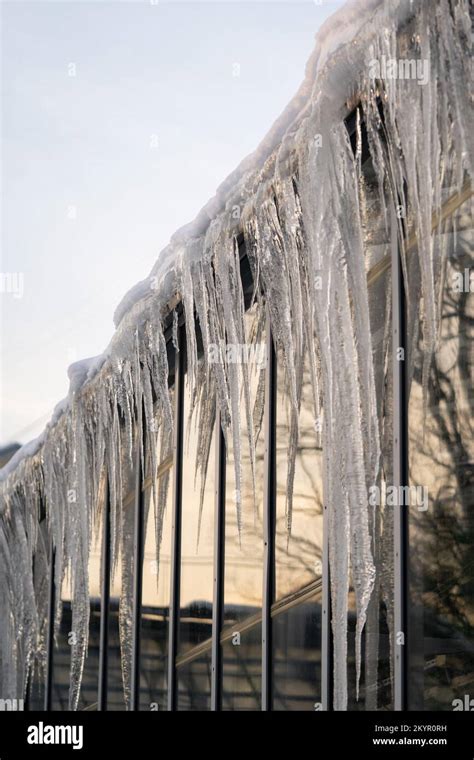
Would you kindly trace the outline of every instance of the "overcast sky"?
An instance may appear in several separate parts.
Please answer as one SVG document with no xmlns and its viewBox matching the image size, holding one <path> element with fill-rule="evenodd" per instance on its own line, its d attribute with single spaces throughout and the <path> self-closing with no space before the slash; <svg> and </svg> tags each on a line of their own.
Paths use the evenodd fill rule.
<svg viewBox="0 0 474 760">
<path fill-rule="evenodd" d="M 101 353 L 112 337 L 114 309 L 127 289 L 146 275 L 174 231 L 194 217 L 224 178 L 258 143 L 300 85 L 317 29 L 344 2 L 237 2 L 171 2 L 150 0 L 122 2 L 59 0 L 27 2 L 2 2 L 2 109 L 1 113 L 2 187 L 1 273 L 21 275 L 0 293 L 1 312 L 0 445 L 15 440 L 26 442 L 41 432 L 55 405 L 68 393 L 67 366 L 75 360 Z"/>
</svg>

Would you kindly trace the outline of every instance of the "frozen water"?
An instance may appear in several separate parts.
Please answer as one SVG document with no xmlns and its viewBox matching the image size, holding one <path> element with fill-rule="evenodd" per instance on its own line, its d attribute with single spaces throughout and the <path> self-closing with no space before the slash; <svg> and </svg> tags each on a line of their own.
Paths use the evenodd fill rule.
<svg viewBox="0 0 474 760">
<path fill-rule="evenodd" d="M 290 405 L 287 488 L 288 531 L 292 524 L 292 492 L 304 361 L 309 358 L 315 420 L 323 409 L 324 499 L 328 512 L 334 651 L 334 709 L 347 709 L 347 624 L 349 579 L 353 582 L 357 610 L 356 649 L 357 682 L 362 668 L 361 635 L 368 619 L 367 684 L 373 684 L 377 645 L 372 634 L 377 626 L 374 588 L 392 610 L 390 515 L 385 509 L 383 518 L 369 510 L 367 492 L 387 471 L 387 431 L 376 399 L 363 228 L 365 210 L 361 187 L 361 117 L 365 122 L 386 225 L 390 205 L 405 209 L 407 231 L 416 235 L 420 283 L 411 282 L 408 295 L 410 342 L 414 341 L 419 309 L 424 347 L 424 386 L 438 334 L 440 281 L 434 262 L 432 218 L 440 206 L 442 183 L 461 189 L 468 166 L 468 139 L 473 132 L 468 87 L 470 18 L 465 0 L 358 2 L 351 2 L 322 27 L 301 88 L 254 154 L 243 161 L 192 223 L 177 232 L 147 278 L 128 292 L 115 312 L 116 333 L 103 355 L 70 368 L 71 390 L 41 437 L 17 453 L 0 475 L 0 600 L 2 604 L 0 651 L 1 697 L 17 698 L 23 692 L 32 662 L 45 655 L 37 612 L 45 606 L 35 595 L 31 562 L 37 547 L 37 520 L 43 506 L 55 550 L 55 580 L 58 590 L 67 573 L 71 578 L 74 638 L 71 662 L 70 707 L 76 709 L 87 647 L 89 614 L 88 561 L 91 536 L 108 472 L 113 568 L 121 564 L 120 623 L 124 685 L 127 704 L 130 694 L 133 533 L 124 498 L 135 445 L 140 446 L 142 465 L 154 474 L 158 463 L 172 452 L 173 426 L 164 320 L 181 300 L 184 310 L 189 390 L 200 436 L 195 470 L 201 479 L 201 509 L 214 421 L 218 416 L 226 440 L 233 444 L 237 521 L 241 525 L 242 454 L 246 453 L 255 474 L 255 441 L 261 430 L 265 380 L 262 372 L 255 406 L 251 408 L 248 368 L 229 361 L 225 345 L 245 343 L 243 292 L 239 276 L 238 234 L 242 234 L 254 277 L 261 325 L 267 311 L 289 391 Z M 405 57 L 408 53 L 428 62 L 428 80 L 375 79 L 370 73 L 370 60 Z M 168 475 L 155 488 L 156 551 L 159 558 Z M 354 156 L 343 119 L 358 102 L 358 142 Z M 178 313 L 172 319 L 172 342 L 178 344 Z M 199 359 L 195 325 L 199 325 L 204 353 Z M 54 624 L 57 631 L 62 608 L 58 594 Z M 249 440 L 240 440 L 243 419 Z M 137 433 L 139 416 L 143 421 L 143 436 Z M 389 388 L 385 408 L 390 409 Z"/>
</svg>

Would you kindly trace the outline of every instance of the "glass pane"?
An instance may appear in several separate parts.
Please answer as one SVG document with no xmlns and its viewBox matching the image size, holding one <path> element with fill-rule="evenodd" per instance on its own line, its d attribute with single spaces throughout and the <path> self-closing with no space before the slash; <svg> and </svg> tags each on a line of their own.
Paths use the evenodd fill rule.
<svg viewBox="0 0 474 760">
<path fill-rule="evenodd" d="M 209 648 L 205 653 L 198 657 L 194 658 L 190 661 L 179 666 L 178 671 L 178 706 L 180 710 L 185 710 L 204 711 L 209 710 L 210 706 L 211 676 L 211 652 Z"/>
<path fill-rule="evenodd" d="M 242 495 L 242 528 L 239 536 L 234 494 L 235 488 L 233 445 L 229 435 L 226 474 L 225 566 L 224 591 L 224 633 L 222 638 L 223 652 L 223 709 L 236 710 L 258 710 L 261 706 L 261 628 L 263 540 L 262 522 L 263 518 L 264 448 L 264 438 L 259 411 L 263 397 L 261 392 L 264 387 L 264 367 L 255 360 L 248 364 L 251 386 L 251 400 L 256 439 L 256 494 L 254 499 L 244 400 L 241 404 Z M 245 316 L 248 342 L 256 342 L 255 329 L 257 308 L 253 307 Z M 262 349 L 248 354 L 254 358 L 264 355 L 264 334 L 257 337 Z"/>
<path fill-rule="evenodd" d="M 123 673 L 130 674 L 131 666 L 132 633 L 131 628 L 131 610 L 125 609 L 122 612 L 123 623 L 128 623 L 128 634 L 121 643 L 120 625 L 121 613 L 121 598 L 126 602 L 133 597 L 133 584 L 134 580 L 133 565 L 134 543 L 135 503 L 136 498 L 135 491 L 136 433 L 131 462 L 124 452 L 122 463 L 122 490 L 123 496 L 121 520 L 120 531 L 120 545 L 116 559 L 115 567 L 111 567 L 109 605 L 107 668 L 107 710 L 127 710 L 127 702 L 125 698 Z M 111 525 L 111 538 L 113 535 L 113 529 Z M 123 451 L 127 451 L 124 444 Z"/>
<path fill-rule="evenodd" d="M 296 710 L 321 710 L 321 595 L 314 595 L 295 606 L 274 616 L 272 629 L 274 666 L 273 685 L 273 709 L 285 711 Z"/>
<path fill-rule="evenodd" d="M 166 488 L 167 479 L 167 502 L 164 514 L 159 560 L 157 563 L 155 519 L 155 513 L 152 494 L 151 493 L 146 530 L 143 576 L 141 634 L 140 687 L 140 710 L 167 710 L 168 631 L 170 592 L 172 486 L 172 469 L 160 477 L 160 486 Z"/>
<path fill-rule="evenodd" d="M 393 694 L 391 670 L 390 630 L 389 626 L 390 622 L 385 601 L 380 599 L 381 590 L 376 588 L 375 595 L 369 607 L 367 622 L 362 634 L 361 648 L 363 661 L 359 683 L 359 695 L 357 699 L 356 664 L 355 656 L 356 638 L 356 603 L 353 588 L 350 589 L 349 598 L 348 631 L 347 637 L 348 645 L 348 709 L 352 711 L 393 709 Z"/>
<path fill-rule="evenodd" d="M 203 444 L 203 433 L 198 430 L 198 416 L 195 410 L 191 419 L 191 395 L 186 383 L 184 395 L 184 441 L 181 546 L 180 613 L 178 659 L 195 646 L 207 640 L 210 652 L 212 629 L 214 513 L 215 499 L 215 432 L 207 443 L 210 448 L 205 483 L 201 483 L 201 476 L 196 474 L 196 456 L 199 446 Z M 186 665 L 186 676 L 179 674 L 179 684 L 185 684 L 185 692 L 178 694 L 178 709 L 210 709 L 210 690 L 203 688 L 206 679 L 202 677 L 205 658 Z M 189 692 L 194 683 L 199 687 L 199 693 L 193 697 Z M 202 486 L 203 490 L 202 510 L 200 504 Z"/>
<path fill-rule="evenodd" d="M 469 201 L 459 209 L 444 235 L 437 236 L 435 250 L 441 260 L 442 247 L 446 246 L 447 260 L 443 294 L 439 344 L 431 366 L 427 394 L 427 413 L 424 419 L 422 380 L 423 360 L 420 341 L 416 346 L 409 404 L 410 468 L 410 521 L 409 534 L 411 550 L 410 667 L 410 708 L 417 710 L 473 710 L 470 701 L 474 696 L 474 439 L 472 431 L 474 399 L 474 294 L 472 288 L 472 215 Z"/>
<path fill-rule="evenodd" d="M 190 394 L 186 387 L 184 405 L 185 441 L 185 451 L 183 463 L 182 527 L 181 532 L 181 565 L 179 655 L 211 636 L 213 588 L 213 549 L 215 486 L 215 432 L 210 443 L 209 460 L 202 504 L 202 511 L 200 515 L 200 477 L 195 477 L 196 454 L 200 436 L 196 426 L 196 414 L 189 421 L 190 403 Z"/>
<path fill-rule="evenodd" d="M 250 619 L 243 617 L 248 609 L 243 610 L 240 604 L 235 610 L 235 623 L 231 626 L 232 630 L 222 639 L 223 655 L 223 698 L 222 709 L 236 711 L 261 710 L 261 613 Z"/>
<path fill-rule="evenodd" d="M 125 701 L 122 677 L 120 640 L 119 627 L 119 609 L 122 583 L 121 558 L 119 555 L 116 571 L 111 580 L 110 587 L 109 610 L 108 644 L 107 659 L 107 710 L 125 710 Z"/>
<path fill-rule="evenodd" d="M 299 419 L 299 433 L 294 473 L 291 533 L 288 532 L 288 443 L 290 439 L 290 420 L 289 399 L 281 357 L 278 357 L 277 388 L 277 470 L 275 591 L 277 602 L 311 584 L 321 583 L 323 538 L 323 510 L 322 451 L 318 439 L 309 366 L 309 361 L 305 361 Z M 286 612 L 280 613 L 274 618 L 273 646 L 274 650 L 274 709 L 315 709 L 314 704 L 320 701 L 320 603 L 312 609 L 311 601 L 306 601 Z M 309 637 L 306 632 L 306 620 L 312 620 L 313 629 Z"/>
<path fill-rule="evenodd" d="M 287 498 L 288 444 L 290 437 L 289 400 L 281 361 L 278 362 L 277 403 L 277 466 L 276 541 L 276 601 L 319 579 L 322 571 L 323 512 L 322 449 L 318 444 L 309 366 L 307 361 L 304 372 L 299 419 L 299 434 L 294 477 L 291 534 L 288 533 Z"/>
<path fill-rule="evenodd" d="M 89 583 L 90 605 L 89 639 L 88 650 L 85 661 L 78 710 L 97 710 L 99 663 L 100 633 L 101 605 L 101 556 L 103 540 L 103 511 L 93 534 L 89 560 Z"/>
<path fill-rule="evenodd" d="M 39 523 L 37 546 L 33 562 L 34 588 L 36 601 L 38 609 L 39 633 L 39 650 L 44 656 L 35 659 L 30 676 L 30 681 L 28 699 L 28 710 L 43 710 L 45 693 L 45 672 L 48 632 L 49 624 L 48 607 L 50 588 L 50 537 L 46 518 Z"/>
<path fill-rule="evenodd" d="M 379 480 L 377 484 L 377 497 L 375 506 L 369 509 L 369 526 L 373 538 L 371 550 L 376 570 L 373 594 L 367 610 L 367 618 L 361 641 L 362 665 L 357 696 L 356 653 L 356 601 L 352 583 L 348 600 L 348 710 L 366 710 L 393 709 L 393 696 L 391 674 L 390 628 L 393 618 L 393 507 L 385 503 L 386 484 L 393 484 L 393 465 L 392 362 L 391 305 L 391 272 L 389 268 L 370 283 L 369 291 L 369 311 L 372 345 L 372 350 L 381 453 Z M 378 246 L 380 258 L 389 254 L 389 248 L 382 235 L 382 231 L 378 230 Z"/>
<path fill-rule="evenodd" d="M 71 590 L 68 576 L 65 578 L 62 585 L 61 594 L 61 600 L 62 614 L 58 632 L 54 643 L 53 658 L 52 709 L 60 711 L 68 710 L 69 702 L 70 667 L 71 659 L 71 650 L 69 642 L 72 624 L 71 605 Z"/>
</svg>

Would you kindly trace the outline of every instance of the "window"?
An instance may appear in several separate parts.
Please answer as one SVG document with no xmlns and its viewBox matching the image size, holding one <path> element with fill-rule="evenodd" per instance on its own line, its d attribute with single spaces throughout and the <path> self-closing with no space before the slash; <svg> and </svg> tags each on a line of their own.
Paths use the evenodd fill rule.
<svg viewBox="0 0 474 760">
<path fill-rule="evenodd" d="M 47 521 L 44 517 L 39 525 L 36 551 L 34 557 L 34 565 L 33 570 L 35 595 L 38 612 L 40 651 L 45 653 L 45 659 L 33 661 L 28 690 L 28 710 L 43 710 L 45 706 L 45 690 L 46 664 L 48 640 L 49 614 L 48 606 L 50 593 L 51 573 L 51 544 Z"/>
<path fill-rule="evenodd" d="M 356 648 L 356 602 L 352 583 L 349 594 L 348 637 L 348 709 L 353 710 L 393 709 L 393 686 L 391 660 L 391 632 L 393 628 L 394 603 L 393 592 L 393 506 L 387 504 L 385 499 L 386 487 L 393 485 L 392 368 L 392 341 L 390 316 L 391 294 L 391 269 L 376 272 L 374 279 L 369 276 L 369 311 L 375 376 L 376 400 L 378 411 L 380 446 L 381 452 L 379 478 L 377 486 L 379 496 L 371 511 L 371 532 L 373 539 L 371 548 L 376 571 L 373 593 L 367 611 L 367 618 L 362 637 L 362 666 L 359 684 L 359 695 L 357 699 Z M 389 246 L 380 241 L 377 246 L 381 262 L 390 255 Z"/>
<path fill-rule="evenodd" d="M 222 710 L 258 710 L 261 706 L 261 636 L 263 552 L 263 504 L 264 454 L 265 446 L 262 425 L 262 409 L 265 373 L 262 363 L 256 360 L 248 364 L 251 386 L 251 405 L 253 419 L 256 454 L 256 470 L 255 474 L 256 490 L 254 499 L 252 472 L 244 398 L 241 403 L 241 416 L 242 486 L 241 490 L 242 514 L 240 532 L 237 518 L 235 493 L 236 489 L 232 440 L 229 434 L 226 473 L 225 535 L 224 606 L 224 626 L 221 637 L 223 668 Z M 258 359 L 263 350 L 265 338 L 257 329 L 261 322 L 257 304 L 245 314 L 247 340 L 250 344 L 260 346 L 253 356 Z"/>
<path fill-rule="evenodd" d="M 258 303 L 245 313 L 246 353 L 233 353 L 240 377 L 247 371 L 250 379 L 249 418 L 243 391 L 240 397 L 239 438 L 242 464 L 240 526 L 236 508 L 235 443 L 230 430 L 223 437 L 212 403 L 205 408 L 212 422 L 206 439 L 186 376 L 184 328 L 180 328 L 180 400 L 184 436 L 177 436 L 181 464 L 168 443 L 159 446 L 155 500 L 149 456 L 141 493 L 145 496 L 141 607 L 135 598 L 134 561 L 136 490 L 134 465 L 125 464 L 121 525 L 114 527 L 127 534 L 126 556 L 118 556 L 111 573 L 108 603 L 107 710 L 123 710 L 130 705 L 132 629 L 136 608 L 140 612 L 140 710 L 167 710 L 170 700 L 177 710 L 260 710 L 271 684 L 270 707 L 274 710 L 319 710 L 331 687 L 331 637 L 326 651 L 329 582 L 323 583 L 324 552 L 323 437 L 324 412 L 316 412 L 308 355 L 302 371 L 294 474 L 290 480 L 292 495 L 291 533 L 289 529 L 288 466 L 292 424 L 290 398 L 281 357 L 277 352 L 275 383 L 266 399 L 266 317 Z M 393 362 L 394 297 L 403 305 L 403 293 L 393 288 L 392 256 L 396 251 L 395 231 L 385 232 L 374 190 L 365 188 L 366 264 L 380 451 L 378 498 L 369 516 L 376 577 L 362 637 L 362 663 L 358 696 L 356 673 L 356 602 L 353 584 L 349 584 L 347 628 L 348 710 L 391 710 L 396 704 L 396 617 L 405 601 L 405 587 L 395 598 L 396 577 L 407 570 L 406 560 L 397 562 L 394 551 L 402 531 L 394 516 L 402 514 L 386 490 L 395 484 L 395 458 L 409 446 L 410 501 L 406 504 L 411 552 L 407 659 L 403 658 L 402 679 L 408 662 L 409 706 L 413 709 L 453 710 L 474 688 L 474 519 L 474 447 L 470 424 L 474 404 L 473 353 L 474 300 L 471 287 L 469 245 L 472 232 L 468 204 L 459 205 L 436 242 L 439 262 L 447 256 L 440 343 L 429 369 L 425 410 L 423 391 L 423 336 L 416 333 L 420 314 L 412 314 L 407 329 L 407 357 L 403 356 L 410 390 L 407 421 L 395 401 L 396 383 L 402 386 Z M 101 543 L 105 508 L 100 510 L 89 565 L 91 604 L 90 639 L 78 708 L 95 710 L 99 677 Z M 62 616 L 54 650 L 52 708 L 68 709 L 70 671 L 71 593 L 67 574 L 61 590 Z M 49 537 L 43 522 L 35 562 L 35 592 L 44 600 L 41 585 L 47 574 Z M 42 706 L 42 663 L 35 663 L 30 689 L 30 704 Z M 417 287 L 418 263 L 408 243 L 408 287 Z M 274 525 L 274 552 L 264 552 L 267 526 Z M 276 472 L 276 490 L 266 495 L 272 461 Z M 181 474 L 176 500 L 171 487 L 177 463 Z M 396 440 L 395 421 L 403 416 L 408 425 Z M 172 532 L 173 507 L 179 506 L 178 530 Z M 269 585 L 266 573 L 268 556 L 275 556 Z M 205 482 L 196 470 L 196 455 L 206 471 Z M 268 431 L 276 393 L 275 430 Z M 267 657 L 272 671 L 268 682 L 262 678 Z M 255 468 L 252 473 L 251 437 L 255 443 Z M 270 617 L 270 652 L 264 647 Z M 172 616 L 172 590 L 180 602 Z M 217 677 L 212 670 L 221 655 Z M 106 548 L 111 553 L 113 528 Z M 170 631 L 173 653 L 171 670 Z"/>
<path fill-rule="evenodd" d="M 196 412 L 192 408 L 190 388 L 186 384 L 184 398 L 184 448 L 183 465 L 181 549 L 179 642 L 177 662 L 178 674 L 178 710 L 206 710 L 210 708 L 211 688 L 211 651 L 214 557 L 215 459 L 215 432 L 207 441 L 200 431 Z M 207 477 L 203 483 L 200 473 L 196 473 L 196 456 L 199 445 L 204 448 L 203 456 L 207 464 Z"/>
<path fill-rule="evenodd" d="M 101 557 L 103 542 L 103 505 L 92 529 L 93 537 L 90 548 L 89 561 L 89 585 L 90 607 L 89 636 L 88 648 L 85 661 L 78 707 L 79 710 L 96 710 L 98 699 L 99 665 L 100 635 L 101 605 Z"/>
<path fill-rule="evenodd" d="M 275 602 L 272 607 L 273 641 L 273 710 L 315 710 L 315 704 L 321 702 L 321 609 L 323 533 L 322 453 L 318 421 L 315 415 L 308 360 L 305 365 L 301 389 L 299 428 L 294 477 L 291 534 L 288 533 L 288 502 L 287 495 L 288 463 L 288 443 L 290 439 L 290 400 L 285 380 L 283 363 L 280 357 L 277 370 L 277 475 L 275 573 Z"/>
<path fill-rule="evenodd" d="M 113 557 L 113 548 L 114 534 L 119 530 L 124 537 L 119 546 L 127 548 L 125 556 L 120 548 L 116 551 L 115 562 L 111 562 L 107 638 L 108 645 L 107 656 L 107 710 L 125 710 L 130 703 L 130 673 L 128 669 L 124 672 L 123 664 L 130 661 L 131 634 L 130 619 L 132 615 L 133 581 L 131 570 L 133 566 L 133 545 L 135 498 L 135 468 L 136 452 L 135 443 L 131 463 L 124 455 L 122 488 L 123 500 L 120 515 L 121 525 L 111 526 L 109 552 L 109 557 Z"/>
<path fill-rule="evenodd" d="M 162 517 L 157 514 L 151 489 L 149 491 L 148 511 L 146 526 L 143 571 L 141 618 L 140 675 L 140 710 L 167 710 L 169 597 L 170 591 L 171 548 L 171 502 L 172 490 L 170 486 L 172 472 L 166 459 L 158 468 L 158 473 L 162 472 L 158 479 L 158 502 L 161 494 L 165 500 L 165 507 Z M 155 525 L 161 525 L 161 537 L 156 535 Z M 157 541 L 159 545 L 159 559 L 157 560 Z"/>
<path fill-rule="evenodd" d="M 447 254 L 447 267 L 442 296 L 442 313 L 439 345 L 431 364 L 427 390 L 427 407 L 425 416 L 423 393 L 423 361 L 421 337 L 415 345 L 409 403 L 410 484 L 414 490 L 409 513 L 409 534 L 411 547 L 410 642 L 410 708 L 417 710 L 456 710 L 457 702 L 474 693 L 474 440 L 471 427 L 474 401 L 474 369 L 473 340 L 474 295 L 472 289 L 472 218 L 469 200 L 457 210 L 436 240 L 438 259 Z M 412 263 L 411 277 L 417 276 Z"/>
<path fill-rule="evenodd" d="M 69 704 L 70 665 L 71 659 L 70 637 L 72 625 L 71 602 L 71 589 L 69 576 L 65 575 L 60 592 L 61 618 L 54 644 L 53 661 L 53 675 L 51 709 L 61 711 L 68 710 Z"/>
</svg>

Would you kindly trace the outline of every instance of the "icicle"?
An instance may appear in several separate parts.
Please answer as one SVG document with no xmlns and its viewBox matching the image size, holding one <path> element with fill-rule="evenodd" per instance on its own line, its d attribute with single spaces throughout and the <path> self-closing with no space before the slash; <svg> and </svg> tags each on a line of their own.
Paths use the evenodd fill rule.
<svg viewBox="0 0 474 760">
<path fill-rule="evenodd" d="M 72 597 L 71 602 L 72 609 L 71 646 L 71 664 L 69 705 L 71 710 L 77 710 L 80 688 L 88 641 L 89 617 L 89 586 L 88 569 L 90 532 L 90 499 L 88 474 L 91 470 L 86 443 L 86 422 L 82 417 L 81 406 L 73 402 L 73 418 L 71 448 L 73 455 L 73 465 L 71 469 L 72 481 L 69 485 L 67 504 L 68 516 L 67 521 L 70 551 Z"/>
<path fill-rule="evenodd" d="M 194 397 L 197 368 L 197 351 L 195 321 L 194 281 L 186 255 L 187 252 L 189 258 L 193 259 L 195 240 L 190 243 L 190 250 L 183 253 L 183 260 L 181 266 L 181 290 L 185 315 L 186 327 L 186 346 L 187 374 L 186 378 L 189 386 L 189 393 L 194 402 Z M 201 246 L 201 241 L 196 245 Z"/>
<path fill-rule="evenodd" d="M 195 468 L 196 475 L 200 472 L 200 488 L 199 511 L 196 552 L 199 546 L 206 482 L 212 442 L 215 430 L 216 414 L 216 395 L 211 390 L 201 402 L 200 411 L 200 416 L 198 426 L 199 433 Z"/>
<path fill-rule="evenodd" d="M 208 372 L 212 372 L 214 376 L 218 407 L 220 412 L 221 427 L 227 444 L 227 431 L 230 426 L 231 419 L 229 389 L 226 374 L 224 360 L 226 340 L 222 310 L 218 310 L 218 299 L 215 284 L 212 264 L 210 260 L 206 258 L 202 263 L 202 286 L 203 298 L 197 301 L 197 305 L 201 330 L 203 332 L 202 324 L 206 324 L 208 345 L 208 350 L 204 352 L 204 361 Z M 213 356 L 212 366 L 210 366 L 210 347 L 217 356 Z"/>
<path fill-rule="evenodd" d="M 157 496 L 154 501 L 155 527 L 155 541 L 157 568 L 157 575 L 156 586 L 158 590 L 160 564 L 161 546 L 163 531 L 163 527 L 169 487 L 170 475 L 170 470 L 167 470 L 159 480 Z M 172 433 L 162 425 L 160 448 L 162 461 L 172 452 Z"/>
<path fill-rule="evenodd" d="M 125 703 L 127 710 L 130 709 L 131 695 L 131 678 L 133 635 L 133 590 L 134 566 L 133 562 L 134 556 L 134 538 L 133 534 L 134 518 L 134 510 L 130 508 L 122 508 L 120 517 L 122 526 L 121 535 L 121 561 L 122 581 L 119 605 L 119 625 L 122 675 Z"/>
<path fill-rule="evenodd" d="M 468 90 L 471 21 L 465 0 L 436 0 L 434 12 L 424 3 L 398 1 L 371 11 L 369 26 L 358 3 L 350 8 L 339 38 L 337 20 L 310 63 L 305 87 L 252 160 L 243 163 L 193 225 L 177 233 L 148 278 L 133 289 L 117 311 L 118 330 L 100 363 L 80 368 L 82 378 L 34 448 L 0 475 L 0 601 L 6 614 L 0 617 L 0 670 L 4 693 L 18 697 L 34 662 L 44 660 L 44 594 L 37 595 L 31 576 L 33 553 L 38 550 L 37 516 L 42 503 L 55 553 L 55 585 L 60 590 L 65 576 L 72 578 L 73 633 L 78 637 L 72 647 L 70 706 L 76 709 L 88 636 L 88 555 L 106 469 L 109 485 L 112 572 L 122 563 L 120 618 L 123 676 L 127 705 L 130 699 L 131 585 L 134 570 L 131 513 L 123 504 L 137 444 L 145 467 L 141 438 L 137 441 L 137 420 L 144 410 L 145 442 L 153 483 L 157 560 L 159 556 L 170 472 L 155 482 L 156 466 L 172 452 L 173 420 L 165 330 L 172 307 L 171 344 L 178 348 L 177 296 L 183 298 L 190 414 L 197 427 L 196 475 L 200 476 L 200 513 L 206 479 L 213 428 L 218 415 L 228 450 L 232 438 L 239 531 L 241 527 L 242 449 L 248 447 L 255 488 L 255 443 L 261 431 L 266 376 L 261 369 L 252 409 L 249 368 L 228 360 L 227 347 L 261 338 L 267 308 L 288 391 L 290 422 L 287 485 L 287 519 L 291 531 L 292 495 L 304 361 L 309 364 L 315 418 L 323 418 L 324 500 L 328 514 L 334 649 L 334 708 L 347 708 L 347 599 L 350 572 L 354 581 L 357 611 L 356 642 L 357 689 L 361 666 L 361 633 L 370 615 L 368 685 L 375 680 L 377 606 L 379 591 L 393 621 L 393 564 L 390 559 L 393 514 L 384 506 L 379 514 L 368 511 L 367 488 L 391 477 L 389 435 L 384 419 L 392 412 L 390 379 L 381 405 L 376 392 L 369 316 L 364 233 L 367 228 L 366 185 L 362 170 L 362 115 L 378 186 L 381 219 L 388 231 L 392 208 L 401 211 L 397 229 L 407 290 L 408 318 L 407 375 L 411 379 L 419 333 L 423 339 L 423 385 L 425 405 L 430 365 L 439 334 L 440 303 L 447 253 L 445 241 L 435 250 L 432 234 L 444 231 L 440 211 L 445 187 L 458 192 L 470 173 L 469 140 L 474 130 Z M 429 64 L 427 82 L 402 79 L 372 80 L 367 73 L 370 58 L 400 58 L 408 51 Z M 254 281 L 252 300 L 258 307 L 256 333 L 246 334 L 237 235 L 242 233 Z M 345 100 L 361 92 L 361 105 L 357 112 L 355 157 L 343 121 Z M 61 600 L 57 594 L 53 631 L 59 632 Z M 198 358 L 197 319 L 204 356 Z M 248 441 L 241 441 L 241 419 L 246 423 Z M 399 28 L 407 20 L 414 42 Z M 237 204 L 240 210 L 238 224 L 230 212 Z M 389 354 L 387 332 L 384 338 L 385 362 Z M 375 574 L 374 557 L 383 570 Z M 354 29 L 360 44 L 351 44 Z"/>
<path fill-rule="evenodd" d="M 173 312 L 172 333 L 172 344 L 175 351 L 179 352 L 178 329 L 178 313 L 175 308 Z"/>
<path fill-rule="evenodd" d="M 236 302 L 237 294 L 236 281 L 239 276 L 234 268 L 235 264 L 233 243 L 223 237 L 220 241 L 218 252 L 214 260 L 216 276 L 217 306 L 224 319 L 227 345 L 235 347 L 239 345 L 238 312 L 234 311 L 237 307 Z M 235 473 L 235 500 L 238 531 L 240 537 L 242 526 L 242 506 L 241 485 L 242 473 L 241 450 L 240 409 L 240 380 L 239 365 L 232 361 L 225 361 L 225 367 L 230 401 L 234 467 Z"/>
</svg>

